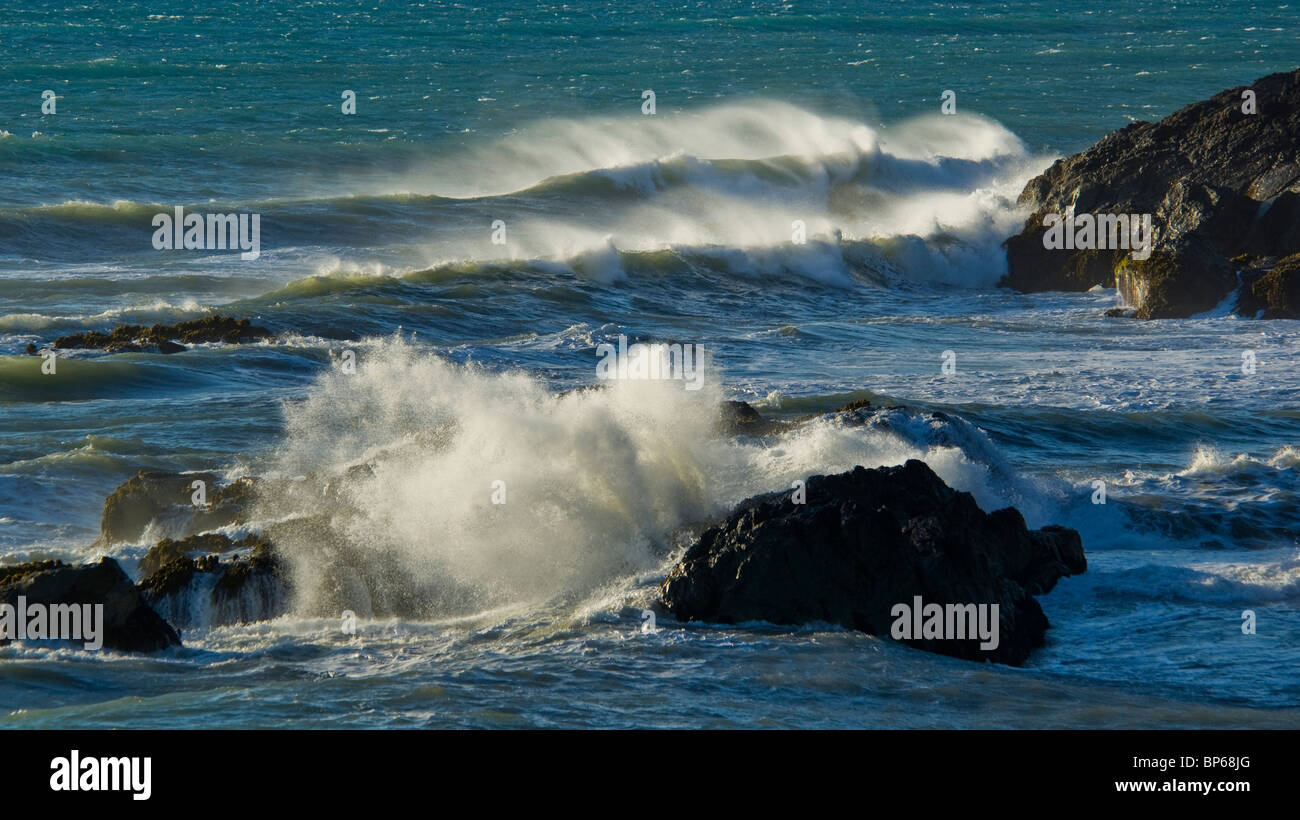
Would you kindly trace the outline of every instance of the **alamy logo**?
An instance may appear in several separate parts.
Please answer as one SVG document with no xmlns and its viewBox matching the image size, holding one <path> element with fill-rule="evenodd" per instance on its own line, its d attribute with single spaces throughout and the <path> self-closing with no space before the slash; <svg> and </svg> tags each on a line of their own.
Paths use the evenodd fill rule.
<svg viewBox="0 0 1300 820">
<path fill-rule="evenodd" d="M 240 258 L 246 261 L 257 260 L 260 255 L 260 214 L 215 214 L 185 213 L 183 207 L 177 205 L 174 209 L 174 215 L 162 212 L 155 215 L 151 223 L 156 229 L 152 237 L 153 248 L 160 250 L 210 250 L 241 249 Z"/>
<path fill-rule="evenodd" d="M 0 640 L 81 640 L 86 650 L 99 650 L 103 644 L 103 604 L 55 604 L 27 603 L 25 596 L 19 595 L 16 605 L 7 603 L 0 604 Z"/>
<path fill-rule="evenodd" d="M 1133 250 L 1132 258 L 1139 261 L 1147 259 L 1151 255 L 1154 238 L 1151 214 L 1075 214 L 1074 207 L 1069 207 L 1064 214 L 1049 213 L 1043 217 L 1042 226 L 1048 229 L 1043 236 L 1043 247 L 1049 250 L 1119 250 Z"/>
<path fill-rule="evenodd" d="M 685 390 L 699 390 L 703 383 L 703 362 L 704 352 L 701 346 L 693 344 L 651 344 L 635 343 L 629 346 L 625 335 L 620 334 L 617 348 L 611 343 L 597 344 L 596 353 L 601 357 L 596 366 L 596 376 L 599 380 L 622 379 L 664 380 L 672 379 L 685 380 Z"/>
<path fill-rule="evenodd" d="M 891 636 L 896 640 L 959 640 L 979 638 L 981 650 L 996 650 L 1000 641 L 999 604 L 924 604 L 920 595 L 914 597 L 912 606 L 902 602 L 893 606 L 891 613 L 895 620 L 891 628 Z"/>
<path fill-rule="evenodd" d="M 53 772 L 50 778 L 51 791 L 128 791 L 133 793 L 133 800 L 148 800 L 151 795 L 151 757 L 125 757 L 80 757 L 79 750 L 73 749 L 68 757 L 57 757 L 52 760 L 50 766 Z"/>
</svg>

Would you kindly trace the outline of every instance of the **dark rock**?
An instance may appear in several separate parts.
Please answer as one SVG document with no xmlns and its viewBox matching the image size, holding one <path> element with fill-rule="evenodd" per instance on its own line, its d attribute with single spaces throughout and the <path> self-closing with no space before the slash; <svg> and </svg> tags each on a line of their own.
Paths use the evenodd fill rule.
<svg viewBox="0 0 1300 820">
<path fill-rule="evenodd" d="M 151 604 L 158 605 L 163 599 L 187 591 L 196 573 L 214 572 L 220 564 L 219 558 L 214 555 L 202 556 L 196 560 L 182 554 L 175 556 L 160 556 L 166 558 L 159 568 L 140 582 L 139 588 Z"/>
<path fill-rule="evenodd" d="M 1279 261 L 1268 270 L 1243 272 L 1242 277 L 1243 284 L 1235 310 L 1241 315 L 1248 317 L 1259 316 L 1266 319 L 1300 319 L 1300 254 L 1294 254 Z"/>
<path fill-rule="evenodd" d="M 1014 507 L 984 514 L 969 494 L 951 489 L 921 461 L 911 460 L 902 466 L 868 470 L 861 467 L 840 475 L 810 477 L 806 483 L 806 504 L 795 504 L 788 490 L 743 501 L 721 525 L 705 531 L 660 586 L 662 604 L 679 619 L 735 624 L 752 621 L 792 624 L 827 622 L 881 636 L 890 636 L 895 604 L 911 604 L 915 596 L 936 604 L 998 604 L 1001 612 L 998 648 L 981 651 L 978 640 L 913 639 L 904 642 L 927 650 L 968 659 L 987 659 L 1019 666 L 1044 639 L 1047 621 L 1034 596 L 1050 591 L 1060 577 L 1086 571 L 1086 561 L 1079 536 L 1072 530 L 1051 526 L 1032 532 Z"/>
<path fill-rule="evenodd" d="M 860 410 L 872 410 L 872 403 L 867 399 L 858 399 L 847 404 L 835 410 L 836 413 L 852 412 Z"/>
<path fill-rule="evenodd" d="M 1010 237 L 1006 242 L 1009 274 L 998 284 L 1024 292 L 1051 290 L 1072 291 L 1085 291 L 1098 284 L 1111 289 L 1115 286 L 1114 266 L 1123 255 L 1123 251 L 1095 250 L 1083 250 L 1069 251 L 1048 249 L 1043 246 L 1042 214 L 1038 214 L 1034 229 L 1028 224 L 1021 234 Z"/>
<path fill-rule="evenodd" d="M 719 409 L 719 414 L 722 418 L 724 423 L 730 426 L 740 428 L 761 422 L 761 416 L 751 405 L 743 401 L 724 401 Z"/>
<path fill-rule="evenodd" d="M 61 561 L 55 560 L 47 560 L 45 561 L 37 561 L 14 565 L 0 566 L 0 588 L 16 583 L 30 576 L 54 569 L 71 566 Z"/>
<path fill-rule="evenodd" d="M 1157 123 L 1141 122 L 1112 133 L 1086 151 L 1057 162 L 1025 186 L 1018 203 L 1032 211 L 1021 233 L 1007 240 L 1008 272 L 1001 284 L 1021 291 L 1086 290 L 1094 286 L 1117 287 L 1139 318 L 1186 317 L 1215 307 L 1239 285 L 1232 259 L 1241 255 L 1281 256 L 1300 252 L 1300 69 L 1263 77 L 1249 87 L 1256 93 L 1258 113 L 1242 113 L 1242 86 L 1179 110 Z M 1072 206 L 1077 214 L 1152 214 L 1156 237 L 1149 260 L 1134 259 L 1129 249 L 1051 250 L 1043 248 L 1044 216 L 1063 213 Z"/>
<path fill-rule="evenodd" d="M 1136 306 L 1135 317 L 1141 319 L 1179 318 L 1211 310 L 1230 294 L 1239 282 L 1234 267 L 1228 259 L 1211 249 L 1204 242 L 1190 241 L 1184 244 L 1154 251 L 1147 260 L 1122 259 L 1116 269 L 1116 284 L 1126 304 Z"/>
<path fill-rule="evenodd" d="M 837 418 L 842 422 L 855 425 L 873 423 L 885 424 L 881 414 L 893 410 L 900 410 L 908 412 L 914 412 L 900 405 L 890 403 L 882 404 L 874 404 L 872 400 L 865 398 L 860 398 L 849 402 L 830 411 L 804 414 L 792 420 L 792 426 L 800 425 L 816 419 Z"/>
<path fill-rule="evenodd" d="M 16 605 L 19 596 L 23 596 L 27 604 L 103 604 L 103 646 L 110 649 L 139 652 L 150 652 L 181 644 L 179 633 L 151 608 L 115 560 L 105 557 L 96 564 L 75 567 L 58 562 L 43 562 L 0 568 L 0 602 Z"/>
<path fill-rule="evenodd" d="M 176 353 L 186 349 L 185 345 L 219 342 L 229 344 L 239 344 L 275 338 L 267 328 L 252 325 L 249 319 L 236 319 L 229 317 L 211 316 L 205 318 L 180 322 L 173 325 L 156 324 L 150 327 L 139 325 L 120 325 L 108 333 L 90 331 L 68 335 L 55 340 L 52 346 L 58 349 L 100 349 L 110 352 L 140 352 L 148 350 L 163 353 Z"/>
<path fill-rule="evenodd" d="M 1107 318 L 1133 318 L 1136 312 L 1133 308 L 1113 307 L 1104 311 L 1103 316 Z"/>
<path fill-rule="evenodd" d="M 822 417 L 825 413 L 811 413 L 789 420 L 766 419 L 754 408 L 745 401 L 725 401 L 719 408 L 716 428 L 721 434 L 728 435 L 770 436 L 784 433 L 795 427 L 812 419 Z M 859 422 L 881 408 L 872 405 L 870 400 L 863 398 L 851 402 L 832 411 L 833 414 L 849 414 Z"/>
<path fill-rule="evenodd" d="M 241 542 L 234 542 L 226 535 L 218 533 L 192 535 L 180 540 L 167 538 L 156 543 L 139 561 L 137 567 L 142 578 L 152 576 L 166 564 L 177 559 L 185 558 L 188 553 L 210 554 L 230 551 L 243 547 L 251 547 L 256 545 L 256 536 L 249 536 Z"/>
<path fill-rule="evenodd" d="M 742 401 L 725 401 L 719 407 L 716 428 L 723 435 L 739 435 L 762 436 L 773 435 L 784 431 L 790 427 L 788 423 L 763 418 L 751 405 Z"/>
<path fill-rule="evenodd" d="M 208 533 L 179 540 L 166 539 L 153 546 L 139 564 L 143 578 L 138 587 L 147 602 L 183 628 L 217 626 L 271 619 L 287 611 L 290 586 L 288 573 L 270 541 L 262 535 L 250 535 L 236 542 L 222 534 Z M 244 549 L 250 550 L 223 561 L 220 554 Z M 191 559 L 190 553 L 207 553 Z"/>
<path fill-rule="evenodd" d="M 34 343 L 28 343 L 24 350 L 25 355 L 38 355 L 39 351 L 37 347 Z"/>
<path fill-rule="evenodd" d="M 215 316 L 179 323 L 163 331 L 170 331 L 169 338 L 174 338 L 186 345 L 215 342 L 230 344 L 238 344 L 271 339 L 275 336 L 264 327 L 253 326 L 248 318 L 236 320 L 228 317 Z"/>
<path fill-rule="evenodd" d="M 233 524 L 243 523 L 246 509 L 253 499 L 254 483 L 251 478 L 243 478 L 223 486 L 218 486 L 218 477 L 211 473 L 194 473 L 180 474 L 142 470 L 114 490 L 105 500 L 99 544 L 134 543 L 140 540 L 149 526 L 154 524 L 171 537 L 180 537 Z M 194 481 L 203 481 L 206 486 L 206 506 L 193 505 Z"/>
<path fill-rule="evenodd" d="M 1281 256 L 1296 252 L 1300 245 L 1300 193 L 1289 191 L 1280 195 L 1270 203 L 1265 204 L 1263 212 L 1255 222 L 1245 244 L 1259 253 L 1274 256 Z"/>
</svg>

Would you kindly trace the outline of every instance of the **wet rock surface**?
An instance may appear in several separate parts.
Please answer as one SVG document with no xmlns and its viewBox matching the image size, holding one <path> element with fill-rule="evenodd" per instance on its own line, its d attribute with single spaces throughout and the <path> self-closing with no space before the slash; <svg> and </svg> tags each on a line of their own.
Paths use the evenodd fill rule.
<svg viewBox="0 0 1300 820">
<path fill-rule="evenodd" d="M 181 352 L 187 349 L 187 345 L 206 343 L 240 344 L 271 339 L 275 336 L 264 327 L 252 325 L 251 320 L 217 316 L 212 316 L 168 325 L 156 324 L 152 326 L 134 325 L 120 325 L 109 332 L 88 331 L 61 337 L 55 340 L 51 346 L 57 349 L 95 349 L 110 352 L 155 352 L 167 354 Z"/>
<path fill-rule="evenodd" d="M 1031 531 L 1015 508 L 983 513 L 970 494 L 951 489 L 921 461 L 912 460 L 901 466 L 873 469 L 857 468 L 841 475 L 809 477 L 804 504 L 787 491 L 753 497 L 737 506 L 722 524 L 705 531 L 660 586 L 662 606 L 679 619 L 734 624 L 760 620 L 778 624 L 830 623 L 880 636 L 891 636 L 896 604 L 911 604 L 918 595 L 927 603 L 999 605 L 999 637 L 996 649 L 982 650 L 977 639 L 952 640 L 917 637 L 903 642 L 940 654 L 1019 665 L 1045 640 L 1048 621 L 1034 596 L 1049 592 L 1061 577 L 1085 572 L 1087 565 L 1078 532 L 1053 526 Z"/>
<path fill-rule="evenodd" d="M 218 533 L 210 533 L 179 540 L 166 539 L 153 546 L 139 564 L 143 575 L 138 587 L 145 600 L 179 626 L 186 628 L 198 626 L 208 627 L 251 622 L 277 617 L 287 611 L 290 586 L 288 574 L 271 541 L 264 536 L 250 535 L 238 541 Z"/>
<path fill-rule="evenodd" d="M 181 645 L 180 635 L 150 605 L 115 560 L 105 557 L 93 565 L 73 566 L 57 561 L 38 562 L 0 568 L 0 602 L 16 607 L 20 595 L 26 604 L 39 603 L 47 606 L 77 604 L 103 604 L 103 647 L 121 651 L 150 652 Z"/>
<path fill-rule="evenodd" d="M 1300 319 L 1300 254 L 1293 254 L 1270 266 L 1250 269 L 1242 272 L 1242 288 L 1235 309 L 1238 314 L 1248 317 L 1256 317 L 1266 319 Z"/>
<path fill-rule="evenodd" d="M 252 500 L 255 482 L 250 478 L 243 478 L 222 486 L 214 473 L 175 473 L 142 470 L 114 490 L 105 500 L 99 544 L 134 543 L 140 540 L 151 525 L 160 528 L 175 538 L 234 524 L 242 523 Z M 195 504 L 195 482 L 203 482 L 202 504 Z"/>
</svg>

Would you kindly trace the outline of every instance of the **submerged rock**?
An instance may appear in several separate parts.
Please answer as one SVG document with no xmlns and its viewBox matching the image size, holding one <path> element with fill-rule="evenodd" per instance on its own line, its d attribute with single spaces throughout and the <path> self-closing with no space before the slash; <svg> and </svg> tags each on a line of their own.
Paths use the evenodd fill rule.
<svg viewBox="0 0 1300 820">
<path fill-rule="evenodd" d="M 874 412 L 875 408 L 870 400 L 864 398 L 852 401 L 833 411 L 839 413 L 844 413 L 860 411 L 867 411 Z"/>
<path fill-rule="evenodd" d="M 726 435 L 768 436 L 782 433 L 791 427 L 789 423 L 765 418 L 753 407 L 749 403 L 742 401 L 724 401 L 719 405 L 716 426 L 719 433 Z"/>
<path fill-rule="evenodd" d="M 181 645 L 179 633 L 151 607 L 115 560 L 105 557 L 94 565 L 72 566 L 56 561 L 38 562 L 0 568 L 0 603 L 15 605 L 21 595 L 27 604 L 61 605 L 78 604 L 103 604 L 103 647 L 123 651 L 148 652 Z"/>
<path fill-rule="evenodd" d="M 179 322 L 173 325 L 119 325 L 108 333 L 88 331 L 57 338 L 52 347 L 59 349 L 100 349 L 110 352 L 133 352 L 152 351 L 166 354 L 180 352 L 186 349 L 185 345 L 213 343 L 239 344 L 275 338 L 267 328 L 252 325 L 249 319 L 236 319 L 229 317 L 211 316 L 200 319 Z"/>
<path fill-rule="evenodd" d="M 861 398 L 850 402 L 833 410 L 822 413 L 807 413 L 793 419 L 773 419 L 762 416 L 755 407 L 744 401 L 724 401 L 719 406 L 715 426 L 716 431 L 723 435 L 744 435 L 765 437 L 783 434 L 810 420 L 838 415 L 845 416 L 859 422 L 888 407 L 875 405 L 869 399 Z"/>
<path fill-rule="evenodd" d="M 173 537 L 181 537 L 232 524 L 243 523 L 254 489 L 254 479 L 245 477 L 223 486 L 218 485 L 219 477 L 212 473 L 174 473 L 142 470 L 119 486 L 106 498 L 101 523 L 100 545 L 138 542 L 152 525 Z M 195 504 L 195 481 L 203 481 L 204 505 Z"/>
<path fill-rule="evenodd" d="M 1186 107 L 1156 123 L 1138 122 L 1111 134 L 1086 151 L 1057 162 L 1025 186 L 1018 203 L 1032 211 L 1021 232 L 1007 240 L 1008 272 L 1001 284 L 1021 291 L 1086 290 L 1094 286 L 1117 287 L 1139 319 L 1185 317 L 1214 308 L 1238 287 L 1237 269 L 1230 260 L 1243 253 L 1272 258 L 1300 252 L 1300 73 L 1300 69 L 1268 76 Z M 1077 214 L 1151 214 L 1156 236 L 1148 259 L 1137 259 L 1129 248 L 1058 250 L 1044 248 L 1044 216 L 1065 213 L 1069 207 Z M 1243 92 L 1248 89 L 1255 94 L 1256 113 L 1243 113 Z"/>
<path fill-rule="evenodd" d="M 805 503 L 798 504 L 788 490 L 743 501 L 722 524 L 705 531 L 664 581 L 659 591 L 663 606 L 679 619 L 733 624 L 754 621 L 788 624 L 825 622 L 881 636 L 891 636 L 896 604 L 912 605 L 916 596 L 932 604 L 998 604 L 999 610 L 998 647 L 982 651 L 979 639 L 953 640 L 914 637 L 904 643 L 941 654 L 1021 665 L 1044 640 L 1048 622 L 1034 596 L 1050 591 L 1060 577 L 1086 572 L 1086 561 L 1078 533 L 1055 525 L 1031 531 L 1014 507 L 984 514 L 970 494 L 950 489 L 925 463 L 910 459 L 905 465 L 808 478 Z"/>
</svg>

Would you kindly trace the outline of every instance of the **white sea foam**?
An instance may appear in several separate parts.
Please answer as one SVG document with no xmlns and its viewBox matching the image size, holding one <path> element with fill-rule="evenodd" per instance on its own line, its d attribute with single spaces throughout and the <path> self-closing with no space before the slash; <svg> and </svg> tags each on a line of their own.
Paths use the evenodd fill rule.
<svg viewBox="0 0 1300 820">
<path fill-rule="evenodd" d="M 1300 466 L 1300 448 L 1290 445 L 1283 446 L 1267 458 L 1257 458 L 1245 453 L 1239 453 L 1234 456 L 1224 452 L 1219 448 L 1207 445 L 1201 445 L 1197 449 L 1188 467 L 1175 475 L 1179 477 L 1214 476 L 1234 473 L 1263 471 L 1268 469 L 1279 470 L 1293 470 Z"/>
<path fill-rule="evenodd" d="M 609 117 L 542 121 L 464 154 L 440 158 L 397 178 L 353 181 L 349 189 L 376 195 L 432 194 L 460 198 L 546 196 L 546 186 L 565 185 L 566 199 L 596 199 L 573 215 L 547 206 L 544 217 L 531 207 L 513 216 L 514 200 L 490 206 L 508 225 L 508 243 L 493 246 L 476 230 L 442 234 L 425 251 L 428 266 L 463 260 L 568 260 L 573 271 L 605 283 L 623 277 L 613 253 L 673 249 L 704 254 L 712 249 L 733 259 L 735 271 L 797 276 L 847 284 L 851 270 L 886 268 L 918 280 L 988 287 L 1006 272 L 1001 242 L 1020 227 L 1024 217 L 1014 203 L 1026 180 L 1051 160 L 1031 155 L 1016 136 L 992 120 L 968 115 L 922 117 L 881 130 L 849 119 L 821 116 L 785 103 L 754 101 L 677 115 Z M 808 245 L 796 243 L 794 221 L 802 222 Z"/>
<path fill-rule="evenodd" d="M 866 426 L 829 417 L 812 421 L 774 443 L 717 436 L 712 426 L 722 394 L 718 372 L 706 372 L 704 390 L 686 391 L 677 382 L 617 381 L 603 389 L 554 394 L 542 380 L 520 372 L 494 373 L 452 364 L 393 339 L 368 346 L 352 375 L 339 370 L 324 376 L 304 402 L 287 407 L 287 433 L 271 474 L 303 478 L 281 497 L 265 499 L 259 516 L 328 513 L 328 534 L 287 538 L 282 545 L 298 568 L 302 612 L 321 611 L 319 566 L 329 545 L 355 550 L 399 572 L 360 580 L 371 589 L 386 583 L 448 582 L 472 591 L 483 606 L 587 593 L 612 580 L 661 567 L 678 529 L 723 515 L 739 500 L 758 493 L 786 489 L 798 478 L 924 458 L 950 485 L 971 491 L 987 510 L 1025 499 L 1032 490 L 1005 479 L 1005 465 L 984 463 L 966 452 L 979 431 L 905 424 Z M 504 482 L 505 504 L 492 503 L 496 481 Z M 322 501 L 325 485 L 339 488 L 335 503 Z"/>
</svg>

